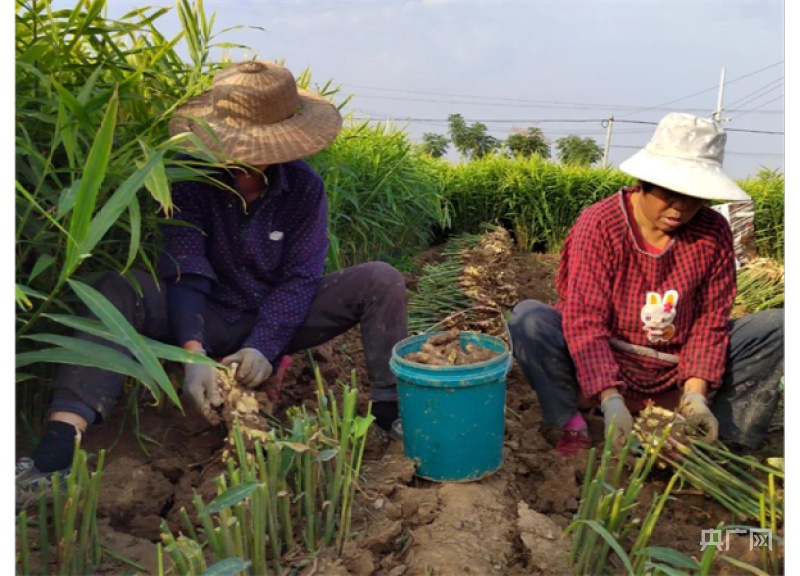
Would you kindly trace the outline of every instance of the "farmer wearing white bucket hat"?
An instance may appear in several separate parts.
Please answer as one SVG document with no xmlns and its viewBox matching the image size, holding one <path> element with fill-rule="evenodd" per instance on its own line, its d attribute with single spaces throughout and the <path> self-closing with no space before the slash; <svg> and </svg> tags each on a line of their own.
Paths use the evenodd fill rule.
<svg viewBox="0 0 800 576">
<path fill-rule="evenodd" d="M 229 66 L 215 75 L 211 89 L 180 106 L 170 124 L 171 135 L 193 133 L 219 160 L 220 166 L 209 180 L 186 180 L 172 184 L 175 225 L 166 220 L 163 229 L 165 247 L 159 262 L 159 280 L 144 272 L 134 273 L 142 294 L 138 294 L 123 276 L 112 272 L 96 284 L 139 333 L 239 365 L 235 377 L 246 387 L 262 386 L 291 353 L 318 346 L 360 324 L 376 424 L 395 438 L 400 435 L 395 377 L 388 368 L 393 346 L 407 336 L 406 291 L 401 272 L 384 262 L 368 262 L 322 276 L 328 247 L 326 194 L 321 177 L 303 159 L 323 149 L 335 139 L 343 123 L 336 107 L 322 97 L 298 88 L 291 71 L 274 63 L 252 61 Z M 42 439 L 31 458 L 22 458 L 17 465 L 17 505 L 25 505 L 54 471 L 67 469 L 72 460 L 76 430 L 83 431 L 98 418 L 107 416 L 117 401 L 125 376 L 93 368 L 65 366 L 53 383 L 54 395 Z M 185 364 L 184 401 L 203 414 L 221 402 L 216 369 L 206 364 Z"/>
<path fill-rule="evenodd" d="M 565 241 L 557 282 L 560 300 L 554 308 L 534 300 L 523 301 L 514 308 L 510 323 L 516 359 L 536 392 L 547 424 L 561 432 L 555 448 L 568 456 L 591 444 L 582 411 L 600 405 L 607 432 L 615 419 L 614 446 L 619 450 L 632 430 L 632 416 L 648 399 L 668 409 L 676 409 L 712 441 L 719 437 L 732 444 L 754 449 L 762 443 L 779 399 L 779 382 L 783 373 L 783 310 L 768 310 L 730 321 L 730 315 L 736 292 L 736 269 L 731 229 L 724 217 L 707 206 L 709 200 L 742 201 L 750 198 L 722 169 L 726 134 L 715 121 L 675 112 L 662 119 L 648 145 L 619 166 L 638 182 L 587 208 L 579 217 Z"/>
<path fill-rule="evenodd" d="M 621 170 L 639 179 L 670 191 L 705 200 L 746 201 L 751 199 L 723 170 L 722 166 L 727 135 L 717 123 L 712 120 L 687 114 L 673 113 L 662 120 L 650 141 L 645 147 L 620 165 Z"/>
</svg>

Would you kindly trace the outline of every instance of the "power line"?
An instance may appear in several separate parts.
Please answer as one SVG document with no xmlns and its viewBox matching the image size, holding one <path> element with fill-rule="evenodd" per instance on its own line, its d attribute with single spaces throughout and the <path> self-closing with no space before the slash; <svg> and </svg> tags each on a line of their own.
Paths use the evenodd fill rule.
<svg viewBox="0 0 800 576">
<path fill-rule="evenodd" d="M 518 119 L 474 119 L 464 118 L 464 122 L 490 124 L 516 124 L 523 123 L 528 124 L 551 123 L 601 123 L 606 119 L 536 119 L 532 118 Z M 369 117 L 352 117 L 357 121 L 381 122 L 388 121 L 442 125 L 448 125 L 450 120 L 441 118 L 420 118 L 392 116 L 374 113 Z M 786 135 L 781 131 L 771 131 L 734 128 L 726 128 L 724 131 L 776 135 Z M 618 120 L 614 122 L 656 126 L 659 122 L 628 120 Z M 636 133 L 649 133 L 649 130 Z M 633 132 L 620 132 L 624 133 L 635 133 Z M 605 130 L 599 132 L 605 133 Z"/>
<path fill-rule="evenodd" d="M 748 129 L 736 128 L 723 128 L 727 132 L 738 132 L 762 134 L 777 135 L 785 135 L 784 131 L 772 131 Z M 657 122 L 642 121 L 624 120 L 616 120 L 615 118 L 615 123 L 632 123 L 639 124 L 658 125 Z M 776 100 L 782 97 L 784 96 L 774 99 Z M 763 104 L 765 105 L 770 102 Z M 775 100 L 769 101 L 771 102 Z"/>
<path fill-rule="evenodd" d="M 447 120 L 437 119 L 420 119 L 406 118 L 402 119 L 398 118 L 388 119 L 364 118 L 352 117 L 355 121 L 381 122 L 392 121 L 414 123 L 427 123 L 445 127 L 449 124 Z M 725 155 L 785 157 L 783 153 L 779 153 L 746 152 L 734 151 L 726 151 Z M 603 134 L 606 130 L 590 131 L 579 131 L 558 130 L 549 132 L 552 134 Z M 769 134 L 778 134 L 783 135 L 783 132 L 775 132 L 741 129 L 728 129 L 725 131 L 747 132 Z M 642 146 L 615 144 L 611 144 L 610 148 L 641 149 Z M 628 131 L 617 132 L 617 134 L 636 134 L 651 133 L 650 130 L 634 130 Z M 655 122 L 634 121 L 627 122 L 638 124 L 659 124 Z M 588 120 L 562 120 L 565 122 L 584 122 Z M 493 129 L 488 129 L 487 132 L 499 133 L 501 130 Z M 477 122 L 478 120 L 465 119 L 465 121 L 472 122 Z M 513 122 L 508 120 L 495 120 L 498 122 Z M 492 120 L 486 120 L 483 122 L 495 122 Z"/>
<path fill-rule="evenodd" d="M 590 130 L 582 129 L 562 129 L 558 130 L 547 130 L 545 137 L 554 135 L 563 134 L 596 135 L 601 135 L 606 133 L 605 129 Z M 419 124 L 423 124 L 442 129 L 447 130 L 449 124 L 445 121 L 410 121 L 397 119 L 397 123 Z M 646 134 L 651 134 L 652 130 L 620 130 L 615 133 L 621 135 Z M 506 128 L 487 126 L 487 132 L 497 134 L 509 134 L 511 130 Z M 354 118 L 354 120 L 372 122 L 386 122 L 383 120 L 360 118 Z"/>
<path fill-rule="evenodd" d="M 781 99 L 784 98 L 784 94 L 766 102 L 759 107 L 759 108 L 767 105 L 773 102 Z M 749 112 L 744 112 L 746 113 L 743 113 L 733 117 L 732 120 L 738 118 L 747 114 Z"/>
<path fill-rule="evenodd" d="M 423 98 L 413 98 L 394 96 L 384 96 L 359 94 L 358 99 L 371 99 L 434 104 L 444 104 L 452 106 L 479 106 L 497 108 L 549 109 L 558 110 L 581 110 L 588 111 L 600 109 L 615 109 L 636 108 L 631 106 L 602 104 L 594 105 L 556 104 L 536 104 L 530 103 L 524 104 L 502 103 L 479 101 L 434 100 Z M 625 114 L 627 115 L 636 114 L 640 112 L 655 110 L 663 110 L 676 111 L 672 108 L 650 107 Z M 682 110 L 688 112 L 707 113 L 709 109 L 689 108 Z M 777 114 L 783 114 L 784 110 L 768 110 L 760 113 Z M 752 110 L 730 110 L 727 112 L 752 112 Z"/>
<path fill-rule="evenodd" d="M 753 97 L 746 101 L 748 104 L 765 96 L 771 92 L 772 92 L 781 88 L 784 87 L 784 83 L 782 83 L 764 92 L 763 93 Z M 749 112 L 747 112 L 742 112 L 742 114 L 745 114 Z"/>
<path fill-rule="evenodd" d="M 595 104 L 573 103 L 555 101 L 532 99 L 524 99 L 474 95 L 470 95 L 409 90 L 405 89 L 397 89 L 348 84 L 343 84 L 348 87 L 379 91 L 425 95 L 443 97 L 468 98 L 478 100 L 491 100 L 508 102 L 527 103 L 562 104 L 576 106 L 596 106 Z"/>
<path fill-rule="evenodd" d="M 465 118 L 464 122 L 481 123 L 596 123 L 600 123 L 605 119 L 536 119 L 532 118 L 518 119 L 469 119 Z M 449 119 L 433 118 L 419 118 L 395 116 L 380 114 L 371 114 L 374 116 L 394 120 L 411 120 L 419 122 L 440 122 L 449 123 Z M 366 118 L 357 118 L 360 119 L 368 119 Z"/>
<path fill-rule="evenodd" d="M 725 131 L 728 132 L 740 132 L 761 134 L 778 135 L 785 135 L 785 133 L 781 131 L 767 131 L 746 129 L 726 128 Z"/>
<path fill-rule="evenodd" d="M 785 135 L 784 131 L 772 131 L 736 128 L 725 128 L 724 130 L 727 132 L 733 132 L 754 133 L 758 134 L 781 135 Z M 642 121 L 624 120 L 616 120 L 615 118 L 615 123 L 632 123 L 639 124 L 658 125 L 657 122 Z M 765 105 L 770 102 L 763 104 Z"/>
<path fill-rule="evenodd" d="M 770 153 L 752 152 L 730 151 L 725 150 L 725 155 L 761 156 L 767 156 L 782 157 L 785 155 L 781 153 Z M 640 146 L 626 145 L 620 145 L 612 144 L 610 148 L 642 149 Z"/>
<path fill-rule="evenodd" d="M 588 110 L 597 107 L 585 106 L 580 106 L 565 104 L 503 103 L 480 101 L 435 100 L 424 98 L 414 98 L 395 96 L 390 96 L 368 95 L 360 94 L 357 98 L 384 100 L 414 102 L 418 102 L 432 104 L 444 104 L 466 106 L 478 106 L 502 108 L 520 108 L 563 109 Z M 607 104 L 601 107 L 608 108 Z"/>
<path fill-rule="evenodd" d="M 780 83 L 783 85 L 783 81 L 785 80 L 785 76 L 781 76 L 781 77 L 763 86 L 755 91 L 748 94 L 729 104 L 728 106 L 732 107 L 742 102 L 752 96 L 766 89 L 775 84 Z"/>
<path fill-rule="evenodd" d="M 640 113 L 649 110 L 653 110 L 681 101 L 688 99 L 692 97 L 712 91 L 718 90 L 720 86 L 712 86 L 712 87 L 696 92 L 692 94 L 663 103 L 647 109 L 636 112 L 632 112 L 625 115 L 628 116 Z M 784 59 L 780 61 L 747 74 L 726 82 L 726 85 L 728 85 L 755 75 L 766 70 L 770 69 L 783 63 Z"/>
<path fill-rule="evenodd" d="M 357 94 L 358 98 L 366 98 L 433 103 L 477 105 L 484 105 L 488 102 L 491 105 L 499 107 L 519 107 L 567 109 L 623 109 L 644 111 L 658 109 L 672 111 L 672 108 L 663 108 L 621 104 L 564 102 L 560 101 L 498 97 L 422 91 L 376 87 L 348 84 L 342 84 L 347 87 L 387 92 L 455 98 L 466 98 L 477 102 L 466 102 L 447 100 L 438 100 Z M 783 114 L 784 110 L 761 110 L 759 114 Z M 686 112 L 707 112 L 707 109 L 687 108 Z M 744 110 L 729 110 L 729 112 L 744 112 Z M 503 105 L 498 102 L 515 103 Z"/>
<path fill-rule="evenodd" d="M 620 123 L 642 124 L 647 125 L 658 125 L 658 122 L 648 121 L 626 120 L 620 120 L 614 119 L 615 123 L 619 122 Z"/>
</svg>

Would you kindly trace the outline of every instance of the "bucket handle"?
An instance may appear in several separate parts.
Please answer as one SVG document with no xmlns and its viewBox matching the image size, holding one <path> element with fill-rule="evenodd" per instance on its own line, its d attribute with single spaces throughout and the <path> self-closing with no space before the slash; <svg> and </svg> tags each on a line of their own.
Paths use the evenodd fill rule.
<svg viewBox="0 0 800 576">
<path fill-rule="evenodd" d="M 422 332 L 422 334 L 426 334 L 442 324 L 452 319 L 472 311 L 483 311 L 494 312 L 499 316 L 506 335 L 508 340 L 509 352 L 509 357 L 507 371 L 511 368 L 513 360 L 513 343 L 511 333 L 500 309 L 488 306 L 477 305 L 452 313 Z"/>
</svg>

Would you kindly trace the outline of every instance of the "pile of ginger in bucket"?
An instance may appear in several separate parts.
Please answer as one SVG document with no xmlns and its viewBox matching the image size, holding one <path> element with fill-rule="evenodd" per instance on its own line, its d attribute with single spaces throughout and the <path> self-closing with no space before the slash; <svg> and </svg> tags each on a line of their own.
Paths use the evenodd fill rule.
<svg viewBox="0 0 800 576">
<path fill-rule="evenodd" d="M 473 364 L 486 361 L 498 356 L 497 353 L 469 342 L 463 346 L 459 337 L 462 332 L 456 328 L 431 336 L 418 352 L 406 354 L 403 358 L 408 361 L 433 366 L 453 366 Z"/>
</svg>

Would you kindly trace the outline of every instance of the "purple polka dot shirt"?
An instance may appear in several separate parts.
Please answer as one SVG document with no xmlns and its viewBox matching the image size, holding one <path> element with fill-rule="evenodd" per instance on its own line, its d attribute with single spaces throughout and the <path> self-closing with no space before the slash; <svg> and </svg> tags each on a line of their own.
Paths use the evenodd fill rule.
<svg viewBox="0 0 800 576">
<path fill-rule="evenodd" d="M 266 194 L 254 202 L 245 210 L 243 201 L 233 193 L 204 182 L 183 181 L 173 184 L 174 219 L 194 226 L 163 225 L 165 248 L 159 264 L 159 275 L 166 278 L 182 275 L 199 275 L 212 279 L 212 289 L 206 301 L 227 321 L 233 324 L 245 311 L 258 310 L 256 325 L 243 347 L 255 348 L 273 362 L 289 342 L 306 317 L 322 276 L 328 246 L 327 227 L 327 202 L 322 178 L 303 160 L 268 167 L 266 173 L 269 184 Z M 222 174 L 219 179 L 234 188 L 232 175 Z"/>
</svg>

